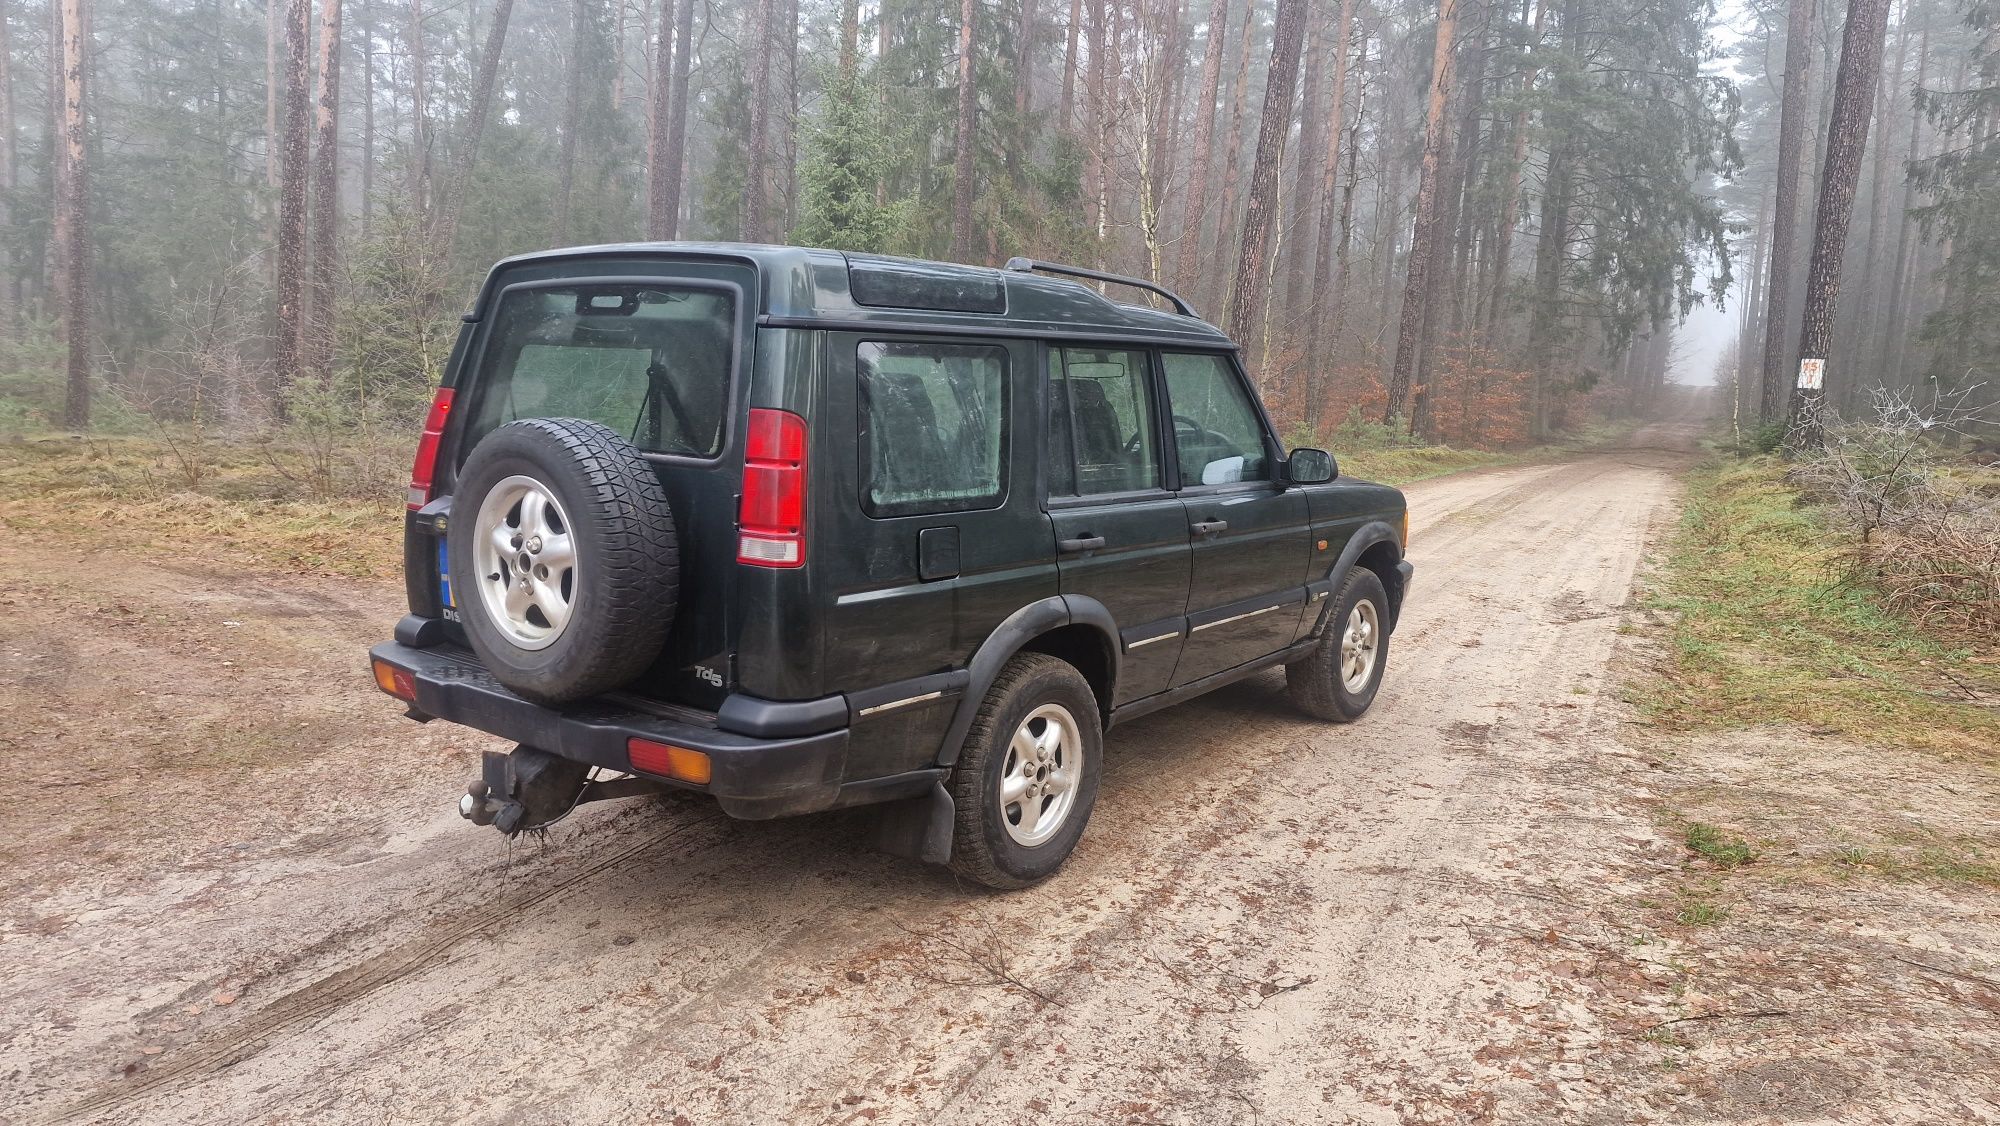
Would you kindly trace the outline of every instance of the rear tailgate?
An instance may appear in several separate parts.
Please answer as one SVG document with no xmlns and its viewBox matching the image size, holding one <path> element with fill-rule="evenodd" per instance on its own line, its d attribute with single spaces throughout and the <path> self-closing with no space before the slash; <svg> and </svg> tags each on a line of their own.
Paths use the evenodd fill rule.
<svg viewBox="0 0 2000 1126">
<path fill-rule="evenodd" d="M 732 686 L 734 547 L 734 499 L 740 484 L 746 376 L 752 362 L 757 271 L 751 263 L 716 256 L 624 253 L 536 257 L 496 267 L 467 321 L 445 382 L 454 397 L 439 447 L 432 497 L 407 521 L 405 563 L 411 612 L 443 620 L 445 639 L 466 644 L 457 616 L 473 592 L 452 590 L 444 548 L 452 532 L 451 497 L 460 467 L 480 438 L 506 422 L 525 417 L 581 417 L 603 423 L 640 447 L 660 478 L 673 510 L 679 546 L 679 595 L 674 627 L 660 660 L 629 689 L 635 693 L 713 711 Z"/>
</svg>

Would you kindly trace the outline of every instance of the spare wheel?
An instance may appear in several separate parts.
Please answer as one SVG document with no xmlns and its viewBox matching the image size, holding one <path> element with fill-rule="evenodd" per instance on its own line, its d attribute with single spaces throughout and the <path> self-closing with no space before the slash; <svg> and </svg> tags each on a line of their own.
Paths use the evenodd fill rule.
<svg viewBox="0 0 2000 1126">
<path fill-rule="evenodd" d="M 678 568 L 675 529 L 666 496 L 652 467 L 634 446 L 600 423 L 572 418 L 534 418 L 504 424 L 480 440 L 464 464 L 453 499 L 448 546 L 451 583 L 470 643 L 491 674 L 514 693 L 541 704 L 562 704 L 623 686 L 644 671 L 659 655 L 675 617 Z"/>
</svg>

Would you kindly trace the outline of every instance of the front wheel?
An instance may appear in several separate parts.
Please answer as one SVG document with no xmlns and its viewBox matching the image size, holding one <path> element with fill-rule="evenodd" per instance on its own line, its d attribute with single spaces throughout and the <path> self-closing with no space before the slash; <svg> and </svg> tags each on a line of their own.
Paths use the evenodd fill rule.
<svg viewBox="0 0 2000 1126">
<path fill-rule="evenodd" d="M 1079 840 L 1094 805 L 1101 768 L 1102 728 L 1096 696 L 1078 669 L 1047 654 L 1025 653 L 1013 657 L 1001 670 L 970 729 L 950 781 L 956 816 L 951 865 L 960 875 L 995 889 L 1024 888 L 1049 877 L 1065 862 Z"/>
<path fill-rule="evenodd" d="M 1366 567 L 1355 567 L 1339 587 L 1315 648 L 1309 656 L 1287 666 L 1287 689 L 1294 704 L 1311 716 L 1333 722 L 1352 722 L 1366 713 L 1378 690 L 1388 661 L 1387 595 L 1379 577 Z"/>
</svg>

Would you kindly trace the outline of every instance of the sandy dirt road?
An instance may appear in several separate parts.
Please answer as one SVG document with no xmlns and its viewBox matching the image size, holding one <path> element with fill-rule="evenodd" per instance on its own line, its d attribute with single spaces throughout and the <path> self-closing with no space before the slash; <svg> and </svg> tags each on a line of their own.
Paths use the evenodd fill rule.
<svg viewBox="0 0 2000 1126">
<path fill-rule="evenodd" d="M 1620 745 L 1620 710 L 1603 691 L 1642 556 L 1671 516 L 1689 430 L 1664 426 L 1582 460 L 1451 477 L 1411 488 L 1416 583 L 1375 711 L 1354 727 L 1323 726 L 1291 712 L 1272 673 L 1114 731 L 1098 807 L 1075 860 L 1046 886 L 998 896 L 863 849 L 859 814 L 743 825 L 691 800 L 618 803 L 582 810 L 539 847 L 464 827 L 450 807 L 483 742 L 473 734 L 407 725 L 358 673 L 361 646 L 394 618 L 396 591 L 326 584 L 214 589 L 189 606 L 175 573 L 125 576 L 116 603 L 173 643 L 56 654 L 33 628 L 48 603 L 84 620 L 108 597 L 54 584 L 0 605 L 14 620 L 6 683 L 57 691 L 47 660 L 96 678 L 198 676 L 233 644 L 205 621 L 222 615 L 284 658 L 299 731 L 347 730 L 342 746 L 245 771 L 215 765 L 192 781 L 131 782 L 102 760 L 73 788 L 41 774 L 45 836 L 10 855 L 0 1002 L 0 1119 L 126 1122 L 1416 1122 L 1676 1120 L 1643 1100 L 1644 1030 L 1668 1002 L 1646 958 L 1578 964 L 1622 940 L 1601 925 L 1602 907 L 1675 860 L 1644 811 L 1647 761 Z M 15 758 L 54 739 L 116 739 L 100 720 L 71 717 L 24 729 L 17 702 Z M 221 703 L 191 719 L 182 743 L 232 732 Z M 117 826 L 77 810 L 122 809 Z"/>
</svg>

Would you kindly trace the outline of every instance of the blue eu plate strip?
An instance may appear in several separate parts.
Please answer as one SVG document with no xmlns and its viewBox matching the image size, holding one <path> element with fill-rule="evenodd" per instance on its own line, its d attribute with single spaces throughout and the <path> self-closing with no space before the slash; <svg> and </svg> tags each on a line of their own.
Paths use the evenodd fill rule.
<svg viewBox="0 0 2000 1126">
<path fill-rule="evenodd" d="M 447 550 L 447 540 L 443 537 L 439 537 L 437 543 L 437 561 L 442 605 L 449 608 L 455 606 L 452 593 Z"/>
</svg>

